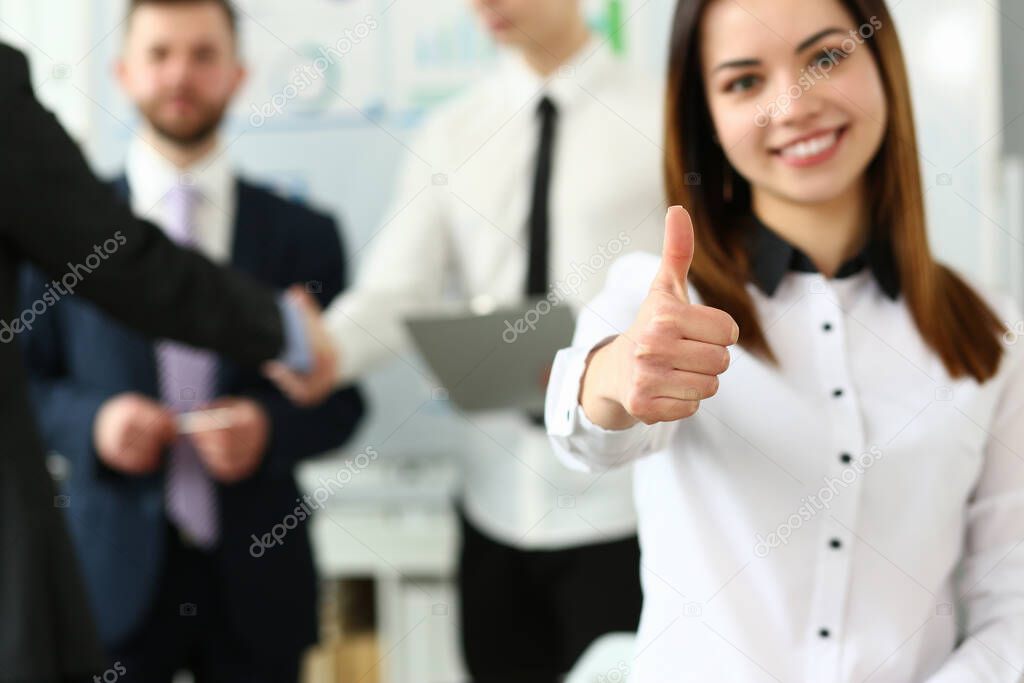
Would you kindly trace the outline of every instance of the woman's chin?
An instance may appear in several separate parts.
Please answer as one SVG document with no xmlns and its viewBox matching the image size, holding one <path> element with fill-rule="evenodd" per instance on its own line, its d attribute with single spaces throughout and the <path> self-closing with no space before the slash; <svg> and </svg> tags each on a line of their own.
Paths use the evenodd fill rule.
<svg viewBox="0 0 1024 683">
<path fill-rule="evenodd" d="M 828 204 L 846 195 L 852 183 L 850 178 L 833 176 L 832 174 L 823 174 L 813 178 L 799 179 L 789 182 L 775 184 L 771 191 L 773 195 L 790 203 L 810 205 Z"/>
</svg>

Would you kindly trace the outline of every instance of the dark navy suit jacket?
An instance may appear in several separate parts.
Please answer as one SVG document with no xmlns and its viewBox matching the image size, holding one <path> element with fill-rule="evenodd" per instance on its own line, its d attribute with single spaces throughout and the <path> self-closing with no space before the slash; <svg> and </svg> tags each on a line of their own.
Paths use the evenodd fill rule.
<svg viewBox="0 0 1024 683">
<path fill-rule="evenodd" d="M 93 420 L 102 402 L 124 391 L 159 397 L 153 340 L 120 324 L 88 302 L 71 295 L 48 311 L 23 338 L 36 414 L 47 447 L 67 458 L 71 470 L 63 485 L 68 520 L 102 640 L 109 647 L 119 644 L 139 629 L 157 592 L 164 562 L 166 524 L 163 499 L 163 471 L 141 477 L 123 475 L 104 466 L 95 453 L 92 440 Z M 316 641 L 316 584 L 309 539 L 304 525 L 290 531 L 280 545 L 250 553 L 253 542 L 295 511 L 299 494 L 291 472 L 298 461 L 339 446 L 351 435 L 365 408 L 357 388 L 341 389 L 315 409 L 296 408 L 255 370 L 244 370 L 220 358 L 216 395 L 239 395 L 258 400 L 270 416 L 272 435 L 260 469 L 249 479 L 227 486 L 218 484 L 222 568 L 225 599 L 241 633 L 247 634 L 254 651 L 285 653 Z M 343 289 L 345 266 L 339 232 L 333 219 L 239 179 L 231 261 L 234 268 L 276 288 L 307 282 L 324 306 Z M 22 271 L 21 296 L 25 306 L 40 298 L 49 280 L 30 267 Z M 128 185 L 123 177 L 114 183 L 123 198 L 128 200 Z"/>
</svg>

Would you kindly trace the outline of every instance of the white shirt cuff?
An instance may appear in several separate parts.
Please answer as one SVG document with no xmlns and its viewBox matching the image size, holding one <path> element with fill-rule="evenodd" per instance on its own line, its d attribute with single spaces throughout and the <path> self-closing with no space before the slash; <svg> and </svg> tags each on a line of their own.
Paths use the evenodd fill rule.
<svg viewBox="0 0 1024 683">
<path fill-rule="evenodd" d="M 589 354 L 599 344 L 589 347 L 573 347 L 561 350 L 556 356 L 548 388 L 545 416 L 547 430 L 561 459 L 574 468 L 599 469 L 620 465 L 635 458 L 654 426 L 638 423 L 624 430 L 609 430 L 595 424 L 587 417 L 578 399 L 581 384 Z"/>
</svg>

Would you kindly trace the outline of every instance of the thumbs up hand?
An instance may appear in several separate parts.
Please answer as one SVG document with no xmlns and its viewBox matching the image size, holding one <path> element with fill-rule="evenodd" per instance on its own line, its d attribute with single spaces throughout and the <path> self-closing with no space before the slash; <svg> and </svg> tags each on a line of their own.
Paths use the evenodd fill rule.
<svg viewBox="0 0 1024 683">
<path fill-rule="evenodd" d="M 694 251 L 694 234 L 689 214 L 680 206 L 668 210 L 661 267 L 630 329 L 591 354 L 581 387 L 579 402 L 591 421 L 607 429 L 624 429 L 638 422 L 649 424 L 679 420 L 694 415 L 703 399 L 713 396 L 719 388 L 719 377 L 729 366 L 729 346 L 738 342 L 739 329 L 733 318 L 721 310 L 689 303 L 687 278 Z"/>
</svg>

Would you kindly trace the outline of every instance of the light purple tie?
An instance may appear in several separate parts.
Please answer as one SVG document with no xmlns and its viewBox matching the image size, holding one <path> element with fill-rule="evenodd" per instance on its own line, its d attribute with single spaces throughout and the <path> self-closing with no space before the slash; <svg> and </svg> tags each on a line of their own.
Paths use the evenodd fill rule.
<svg viewBox="0 0 1024 683">
<path fill-rule="evenodd" d="M 187 436 L 180 436 L 171 448 L 165 475 L 165 500 L 168 517 L 183 535 L 197 546 L 208 548 L 216 544 L 219 534 L 216 487 L 201 462 L 194 446 Z M 161 397 L 165 405 L 175 413 L 198 409 L 213 399 L 216 359 L 214 354 L 175 342 L 160 340 L 156 347 L 157 368 Z M 195 248 L 194 213 L 200 196 L 194 187 L 178 184 L 166 195 L 167 220 L 163 228 L 170 238 L 182 246 Z"/>
</svg>

